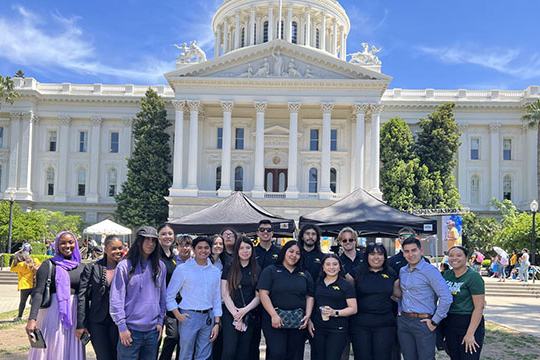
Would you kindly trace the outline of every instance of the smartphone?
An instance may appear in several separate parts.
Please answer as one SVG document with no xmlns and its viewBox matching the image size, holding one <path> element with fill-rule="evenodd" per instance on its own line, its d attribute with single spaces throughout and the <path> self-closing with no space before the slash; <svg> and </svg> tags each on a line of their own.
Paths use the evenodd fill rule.
<svg viewBox="0 0 540 360">
<path fill-rule="evenodd" d="M 243 332 L 247 331 L 247 325 L 244 323 L 242 323 L 242 326 L 241 331 Z M 234 328 L 235 327 L 236 329 L 237 322 L 235 319 L 232 324 Z"/>
<path fill-rule="evenodd" d="M 81 336 L 80 340 L 83 345 L 84 346 L 88 344 L 90 340 L 90 335 L 86 332 L 84 332 Z"/>
</svg>

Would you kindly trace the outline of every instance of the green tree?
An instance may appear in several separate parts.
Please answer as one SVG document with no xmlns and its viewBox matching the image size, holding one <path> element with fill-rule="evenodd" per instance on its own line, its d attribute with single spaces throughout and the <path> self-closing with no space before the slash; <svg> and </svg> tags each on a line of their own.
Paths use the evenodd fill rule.
<svg viewBox="0 0 540 360">
<path fill-rule="evenodd" d="M 526 113 L 520 118 L 532 128 L 540 126 L 540 99 L 538 99 L 532 103 L 528 103 L 526 106 Z M 540 199 L 540 131 L 537 131 L 537 199 Z"/>
<path fill-rule="evenodd" d="M 502 227 L 496 219 L 492 217 L 481 217 L 474 213 L 469 213 L 464 215 L 463 216 L 463 238 L 464 244 L 471 252 L 476 246 L 482 252 L 486 254 L 493 251 L 493 240 L 497 234 L 501 231 Z"/>
<path fill-rule="evenodd" d="M 4 77 L 0 74 L 0 109 L 1 107 L 1 102 L 4 101 L 9 103 L 12 104 L 20 95 L 18 92 L 14 91 L 14 84 L 12 79 L 8 76 Z"/>
<path fill-rule="evenodd" d="M 25 73 L 20 69 L 18 69 L 15 75 L 15 77 L 25 78 Z"/>
<path fill-rule="evenodd" d="M 45 224 L 45 232 L 42 237 L 42 240 L 54 240 L 57 234 L 62 231 L 69 231 L 78 237 L 82 235 L 83 227 L 84 223 L 81 217 L 76 215 L 71 215 L 65 216 L 60 212 L 56 212 L 44 209 L 40 210 L 31 211 L 42 218 Z"/>
<path fill-rule="evenodd" d="M 12 245 L 24 239 L 29 240 L 36 240 L 42 238 L 46 231 L 45 222 L 43 218 L 39 216 L 34 212 L 24 212 L 16 202 L 13 205 L 12 232 Z M 0 233 L 1 249 L 6 249 L 9 229 L 9 211 L 10 205 L 8 201 L 2 201 L 0 204 Z"/>
<path fill-rule="evenodd" d="M 157 226 L 167 220 L 168 210 L 168 204 L 165 198 L 172 181 L 172 177 L 169 170 L 171 162 L 171 150 L 169 144 L 169 136 L 165 131 L 171 124 L 166 118 L 166 112 L 164 102 L 155 91 L 149 88 L 141 102 L 141 111 L 137 113 L 133 126 L 133 134 L 135 141 L 135 145 L 132 156 L 128 161 L 128 172 L 126 182 L 122 184 L 121 192 L 114 197 L 118 205 L 116 213 L 117 220 L 126 225 L 133 228 L 143 225 Z"/>
</svg>

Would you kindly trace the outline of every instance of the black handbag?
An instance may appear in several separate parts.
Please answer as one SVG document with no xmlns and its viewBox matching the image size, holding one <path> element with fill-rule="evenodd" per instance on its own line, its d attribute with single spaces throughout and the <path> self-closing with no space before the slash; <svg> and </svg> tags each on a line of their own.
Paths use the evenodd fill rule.
<svg viewBox="0 0 540 360">
<path fill-rule="evenodd" d="M 280 328 L 287 329 L 299 329 L 302 324 L 302 319 L 304 316 L 304 310 L 300 308 L 292 310 L 284 310 L 276 307 L 275 309 L 278 315 L 282 321 L 282 327 Z"/>
<path fill-rule="evenodd" d="M 50 307 L 51 303 L 51 289 L 50 289 L 52 281 L 52 273 L 53 265 L 52 261 L 50 261 L 49 266 L 47 278 L 44 290 L 42 299 L 41 308 L 46 308 Z"/>
<path fill-rule="evenodd" d="M 243 321 L 246 326 L 255 326 L 259 324 L 259 317 L 254 313 L 256 309 L 251 310 L 251 311 L 244 315 L 243 320 Z M 239 284 L 239 288 L 242 300 L 243 306 L 244 308 L 247 305 L 245 301 L 243 293 L 241 284 Z"/>
</svg>

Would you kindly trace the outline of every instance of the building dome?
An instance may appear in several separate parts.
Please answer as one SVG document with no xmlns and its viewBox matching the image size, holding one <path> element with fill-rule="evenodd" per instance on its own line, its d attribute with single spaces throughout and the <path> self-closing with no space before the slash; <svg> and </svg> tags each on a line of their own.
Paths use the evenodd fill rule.
<svg viewBox="0 0 540 360">
<path fill-rule="evenodd" d="M 350 29 L 350 21 L 344 9 L 336 0 L 305 0 L 283 1 L 281 12 L 281 32 L 278 26 L 279 22 L 279 2 L 275 0 L 268 1 L 254 0 L 225 0 L 217 10 L 212 21 L 212 26 L 215 36 L 215 57 L 222 55 L 242 47 L 251 46 L 274 40 L 279 38 L 300 45 L 320 49 L 344 60 L 346 56 L 346 39 Z"/>
</svg>

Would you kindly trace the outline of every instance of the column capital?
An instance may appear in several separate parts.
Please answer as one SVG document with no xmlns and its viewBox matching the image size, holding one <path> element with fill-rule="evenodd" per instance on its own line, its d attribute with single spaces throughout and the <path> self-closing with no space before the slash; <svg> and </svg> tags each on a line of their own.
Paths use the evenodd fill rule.
<svg viewBox="0 0 540 360">
<path fill-rule="evenodd" d="M 359 103 L 357 103 L 352 106 L 352 112 L 355 116 L 356 115 L 360 113 L 364 113 L 364 114 L 368 111 L 369 107 L 369 104 Z"/>
<path fill-rule="evenodd" d="M 500 131 L 501 129 L 501 124 L 499 123 L 492 123 L 490 124 L 489 125 L 489 129 L 491 133 L 495 133 Z"/>
<path fill-rule="evenodd" d="M 124 127 L 131 127 L 134 119 L 131 117 L 123 117 L 123 121 Z"/>
<path fill-rule="evenodd" d="M 59 116 L 58 117 L 59 121 L 62 126 L 67 126 L 69 125 L 71 121 L 71 117 L 68 115 L 61 115 Z"/>
<path fill-rule="evenodd" d="M 201 101 L 188 101 L 187 103 L 189 107 L 190 111 L 199 111 L 199 110 L 201 107 Z"/>
<path fill-rule="evenodd" d="M 234 102 L 232 101 L 221 101 L 221 105 L 224 112 L 232 112 L 234 106 Z"/>
<path fill-rule="evenodd" d="M 380 104 L 370 104 L 370 109 L 372 114 L 375 115 L 379 114 L 381 113 L 384 106 Z"/>
<path fill-rule="evenodd" d="M 456 125 L 459 127 L 458 128 L 461 133 L 463 133 L 467 131 L 469 125 L 466 123 L 460 123 Z"/>
<path fill-rule="evenodd" d="M 204 120 L 206 114 L 205 113 L 204 109 L 203 108 L 198 111 L 198 120 L 200 121 Z"/>
<path fill-rule="evenodd" d="M 300 111 L 301 103 L 299 102 L 289 102 L 287 103 L 290 113 L 298 113 L 299 109 Z"/>
<path fill-rule="evenodd" d="M 22 116 L 22 113 L 20 112 L 10 112 L 10 120 L 13 121 L 19 120 Z"/>
<path fill-rule="evenodd" d="M 257 112 L 263 112 L 263 114 L 266 110 L 268 105 L 268 102 L 255 102 L 254 105 L 256 109 Z"/>
<path fill-rule="evenodd" d="M 173 100 L 172 103 L 176 111 L 184 111 L 185 105 L 186 105 L 184 100 Z"/>
<path fill-rule="evenodd" d="M 22 119 L 26 121 L 27 120 L 33 123 L 37 122 L 39 120 L 37 116 L 32 112 L 34 111 L 30 111 L 26 112 L 22 112 L 21 115 Z"/>
<path fill-rule="evenodd" d="M 321 103 L 321 108 L 324 114 L 330 114 L 332 112 L 334 105 L 333 103 Z"/>
<path fill-rule="evenodd" d="M 93 126 L 100 126 L 102 122 L 102 118 L 98 116 L 94 116 L 90 118 L 92 119 L 91 120 L 93 124 Z"/>
</svg>

